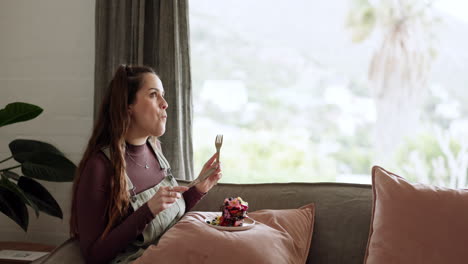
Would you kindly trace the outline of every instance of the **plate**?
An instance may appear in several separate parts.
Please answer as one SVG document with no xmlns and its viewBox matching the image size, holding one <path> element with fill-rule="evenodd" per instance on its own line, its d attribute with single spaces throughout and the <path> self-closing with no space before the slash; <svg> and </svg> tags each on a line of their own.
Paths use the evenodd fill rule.
<svg viewBox="0 0 468 264">
<path fill-rule="evenodd" d="M 242 226 L 235 227 L 223 226 L 214 225 L 206 223 L 206 221 L 211 221 L 213 220 L 212 216 L 211 218 L 206 218 L 204 219 L 204 223 L 211 227 L 219 230 L 230 231 L 238 231 L 247 230 L 253 228 L 255 224 L 255 220 L 252 219 L 247 217 L 248 218 L 244 218 L 244 221 Z"/>
</svg>

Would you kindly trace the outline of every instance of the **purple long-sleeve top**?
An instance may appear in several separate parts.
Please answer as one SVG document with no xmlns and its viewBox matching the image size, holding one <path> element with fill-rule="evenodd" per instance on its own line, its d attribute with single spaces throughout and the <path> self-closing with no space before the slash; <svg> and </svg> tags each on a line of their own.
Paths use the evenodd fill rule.
<svg viewBox="0 0 468 264">
<path fill-rule="evenodd" d="M 111 163 L 104 153 L 100 151 L 90 157 L 84 168 L 78 187 L 76 197 L 76 206 L 78 218 L 77 222 L 79 239 L 81 250 L 87 263 L 107 263 L 123 250 L 142 233 L 147 224 L 155 218 L 146 203 L 135 211 L 129 206 L 128 215 L 102 239 L 100 238 L 108 222 L 108 218 L 106 214 L 106 204 L 109 199 L 110 187 L 110 179 L 114 172 Z M 161 170 L 157 159 L 149 143 L 139 146 L 127 145 L 127 152 L 125 156 L 127 174 L 135 188 L 137 194 L 160 183 L 165 176 L 163 170 Z M 189 211 L 204 195 L 193 187 L 182 194 L 186 204 L 186 211 Z M 147 170 L 144 165 L 150 166 Z M 146 161 L 145 157 L 150 157 Z"/>
</svg>

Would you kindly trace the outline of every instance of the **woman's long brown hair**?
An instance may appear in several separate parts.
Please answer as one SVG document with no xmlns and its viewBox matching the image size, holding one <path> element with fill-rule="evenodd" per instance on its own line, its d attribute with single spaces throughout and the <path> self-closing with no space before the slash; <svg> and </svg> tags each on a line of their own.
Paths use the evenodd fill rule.
<svg viewBox="0 0 468 264">
<path fill-rule="evenodd" d="M 70 233 L 72 237 L 79 237 L 78 233 L 76 199 L 77 191 L 84 168 L 90 157 L 105 147 L 109 147 L 110 153 L 110 159 L 114 172 L 111 178 L 109 191 L 110 195 L 106 207 L 106 214 L 108 221 L 107 225 L 101 237 L 104 238 L 115 225 L 126 215 L 129 204 L 129 195 L 127 189 L 127 182 L 125 176 L 125 161 L 124 157 L 125 149 L 125 135 L 130 124 L 130 116 L 128 110 L 129 105 L 134 103 L 137 92 L 143 83 L 143 78 L 145 73 L 149 73 L 156 74 L 152 68 L 144 66 L 138 66 L 120 65 L 109 85 L 100 107 L 98 118 L 94 126 L 92 134 L 85 151 L 82 159 L 79 164 L 73 185 L 73 192 L 70 225 Z"/>
</svg>

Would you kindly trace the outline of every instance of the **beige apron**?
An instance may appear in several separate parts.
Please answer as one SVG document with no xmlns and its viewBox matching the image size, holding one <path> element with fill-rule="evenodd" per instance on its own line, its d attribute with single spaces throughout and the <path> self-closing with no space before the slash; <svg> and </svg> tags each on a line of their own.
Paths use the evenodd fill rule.
<svg viewBox="0 0 468 264">
<path fill-rule="evenodd" d="M 183 198 L 177 200 L 174 204 L 160 213 L 147 225 L 142 234 L 137 237 L 137 239 L 130 243 L 125 250 L 116 256 L 111 263 L 118 263 L 120 264 L 129 263 L 141 256 L 146 248 L 152 244 L 157 244 L 160 237 L 182 217 L 185 212 L 185 202 Z M 144 204 L 156 194 L 160 187 L 167 186 L 178 186 L 177 182 L 170 172 L 170 167 L 168 162 L 160 150 L 152 144 L 150 144 L 155 153 L 161 168 L 165 171 L 165 178 L 157 185 L 138 194 L 135 193 L 135 189 L 130 179 L 126 173 L 125 175 L 127 182 L 128 190 L 130 194 L 130 202 L 133 209 L 135 211 Z M 102 150 L 110 160 L 109 150 L 108 148 Z"/>
</svg>

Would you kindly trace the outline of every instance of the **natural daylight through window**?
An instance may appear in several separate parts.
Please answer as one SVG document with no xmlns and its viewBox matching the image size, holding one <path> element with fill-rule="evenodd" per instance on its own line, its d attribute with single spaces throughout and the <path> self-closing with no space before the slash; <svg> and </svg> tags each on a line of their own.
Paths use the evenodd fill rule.
<svg viewBox="0 0 468 264">
<path fill-rule="evenodd" d="M 203 163 L 214 151 L 215 134 L 225 134 L 221 158 L 224 174 L 222 182 L 244 183 L 265 182 L 306 182 L 329 181 L 370 183 L 370 172 L 372 165 L 378 165 L 406 176 L 415 181 L 451 187 L 467 187 L 468 151 L 468 36 L 468 3 L 464 0 L 415 1 L 377 1 L 356 0 L 306 1 L 255 0 L 219 1 L 198 0 L 190 3 L 191 62 L 194 97 L 194 121 L 193 126 L 195 169 L 199 171 Z"/>
</svg>

